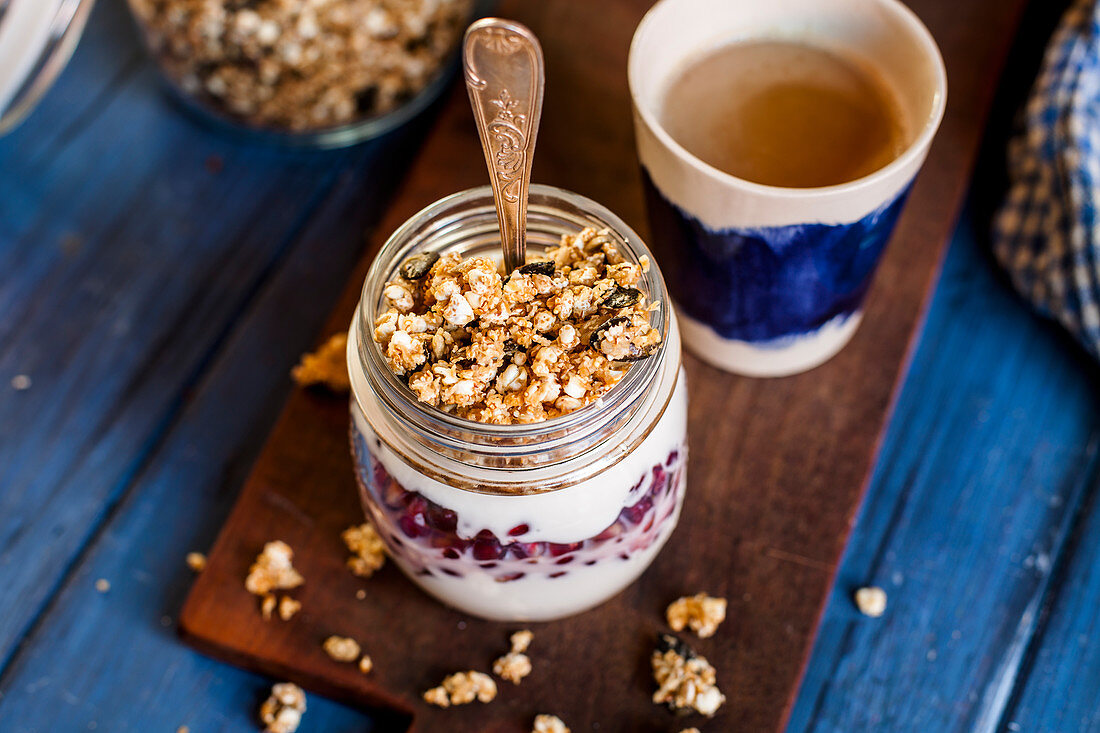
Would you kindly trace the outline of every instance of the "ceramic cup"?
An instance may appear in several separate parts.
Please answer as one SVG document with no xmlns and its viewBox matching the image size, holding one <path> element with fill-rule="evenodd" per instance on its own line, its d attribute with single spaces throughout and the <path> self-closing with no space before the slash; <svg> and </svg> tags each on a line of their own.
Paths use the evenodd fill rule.
<svg viewBox="0 0 1100 733">
<path fill-rule="evenodd" d="M 946 75 L 941 55 L 927 28 L 898 0 L 660 0 L 644 18 L 635 33 L 627 63 L 639 158 L 642 165 L 653 244 L 677 308 L 685 345 L 703 360 L 728 371 L 751 376 L 782 376 L 809 370 L 834 356 L 851 338 L 861 319 L 864 298 L 881 255 L 943 115 L 946 98 Z M 829 50 L 877 72 L 895 96 L 909 142 L 903 152 L 885 167 L 851 182 L 819 188 L 786 188 L 752 183 L 716 169 L 686 151 L 661 127 L 659 111 L 667 86 L 687 64 L 728 43 L 756 39 L 802 41 Z"/>
</svg>

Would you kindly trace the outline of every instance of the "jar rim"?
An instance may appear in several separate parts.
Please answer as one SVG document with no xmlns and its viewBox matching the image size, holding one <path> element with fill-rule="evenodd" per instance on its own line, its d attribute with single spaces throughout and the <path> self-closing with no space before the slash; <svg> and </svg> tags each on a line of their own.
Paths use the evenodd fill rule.
<svg viewBox="0 0 1100 733">
<path fill-rule="evenodd" d="M 522 450 L 529 451 L 532 446 L 581 429 L 588 430 L 610 420 L 616 412 L 636 401 L 655 378 L 667 352 L 672 317 L 672 309 L 663 277 L 652 253 L 638 234 L 619 217 L 599 203 L 567 190 L 543 184 L 533 184 L 530 188 L 530 211 L 535 214 L 574 211 L 572 218 L 585 218 L 590 226 L 609 230 L 624 257 L 637 263 L 644 257 L 651 263 L 640 287 L 657 307 L 652 311 L 651 324 L 662 334 L 661 342 L 652 357 L 631 365 L 623 379 L 598 400 L 566 414 L 534 423 L 495 425 L 457 416 L 416 399 L 408 387 L 393 374 L 373 338 L 373 324 L 382 300 L 382 289 L 402 261 L 424 241 L 416 236 L 424 226 L 447 212 L 455 213 L 464 204 L 470 205 L 466 215 L 470 218 L 487 207 L 494 212 L 491 188 L 487 185 L 455 193 L 434 202 L 411 217 L 389 237 L 373 261 L 366 277 L 357 311 L 357 347 L 359 365 L 377 396 L 390 403 L 391 410 L 399 406 L 405 420 L 410 418 L 435 436 L 450 430 L 462 431 L 479 443 L 498 446 L 504 453 L 511 442 L 522 438 Z M 538 227 L 529 216 L 528 230 Z"/>
</svg>

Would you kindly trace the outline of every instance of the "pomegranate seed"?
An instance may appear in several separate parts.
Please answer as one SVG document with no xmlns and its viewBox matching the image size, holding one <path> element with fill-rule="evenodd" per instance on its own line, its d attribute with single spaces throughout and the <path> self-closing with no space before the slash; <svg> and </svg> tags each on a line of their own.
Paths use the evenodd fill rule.
<svg viewBox="0 0 1100 733">
<path fill-rule="evenodd" d="M 646 496 L 631 507 L 627 507 L 621 512 L 621 516 L 626 520 L 633 524 L 639 524 L 652 507 L 652 499 Z"/>
<path fill-rule="evenodd" d="M 525 576 L 525 573 L 521 572 L 518 572 L 506 575 L 496 578 L 496 582 L 508 582 L 512 581 L 517 580 Z"/>
<path fill-rule="evenodd" d="M 398 524 L 402 532 L 409 538 L 418 538 L 428 533 L 428 529 L 421 524 L 417 523 L 411 516 L 403 516 L 398 520 Z"/>
<path fill-rule="evenodd" d="M 571 563 L 576 557 L 572 555 L 568 555 L 563 557 L 562 557 L 555 561 L 555 564 L 559 565 L 563 565 Z"/>
<path fill-rule="evenodd" d="M 550 554 L 555 557 L 560 556 L 578 549 L 581 545 L 581 542 L 564 544 L 560 543 L 547 543 Z"/>
<path fill-rule="evenodd" d="M 448 548 L 454 546 L 453 536 L 437 533 L 432 533 L 429 542 L 430 546 L 434 548 Z"/>
<path fill-rule="evenodd" d="M 616 537 L 621 534 L 623 530 L 623 526 L 620 521 L 616 521 L 598 535 L 593 538 L 596 541 L 604 541 Z"/>
<path fill-rule="evenodd" d="M 430 526 L 442 532 L 453 532 L 457 526 L 457 514 L 452 510 L 444 508 L 433 503 L 428 507 L 427 514 L 427 521 Z"/>
<path fill-rule="evenodd" d="M 452 559 L 459 559 L 460 555 L 458 551 L 451 547 L 447 547 L 443 552 L 444 557 Z"/>
<path fill-rule="evenodd" d="M 518 536 L 525 534 L 529 531 L 529 526 L 524 523 L 517 526 L 508 531 L 508 535 L 513 537 Z"/>
<path fill-rule="evenodd" d="M 425 513 L 428 507 L 428 503 L 425 498 L 415 493 L 408 492 L 404 498 L 404 502 L 408 513 L 412 515 L 421 514 Z"/>
<path fill-rule="evenodd" d="M 548 577 L 552 579 L 561 577 L 567 574 L 565 571 L 559 571 L 561 572 L 556 572 L 549 575 Z"/>
<path fill-rule="evenodd" d="M 659 493 L 666 484 L 667 482 L 667 475 L 662 466 L 659 465 L 654 467 L 652 473 L 653 477 L 653 481 L 651 485 L 650 493 Z"/>
<path fill-rule="evenodd" d="M 503 553 L 500 543 L 494 539 L 483 539 L 476 539 L 473 544 L 473 555 L 475 559 L 482 561 L 496 560 L 501 558 Z"/>
</svg>

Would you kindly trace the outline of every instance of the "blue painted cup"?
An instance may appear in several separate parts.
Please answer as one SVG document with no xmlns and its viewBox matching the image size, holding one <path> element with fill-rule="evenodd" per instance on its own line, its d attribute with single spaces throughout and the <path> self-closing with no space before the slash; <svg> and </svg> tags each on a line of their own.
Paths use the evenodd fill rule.
<svg viewBox="0 0 1100 733">
<path fill-rule="evenodd" d="M 703 360 L 728 371 L 751 376 L 783 376 L 808 370 L 828 360 L 848 342 L 860 322 L 864 300 L 881 255 L 943 115 L 946 98 L 946 74 L 938 48 L 922 22 L 898 0 L 660 0 L 644 18 L 633 37 L 628 67 L 638 151 L 645 183 L 653 246 L 676 304 L 685 345 Z M 747 40 L 799 40 L 838 54 L 875 71 L 895 95 L 908 146 L 891 163 L 866 176 L 843 184 L 814 188 L 785 188 L 749 182 L 710 166 L 684 149 L 660 124 L 660 105 L 667 88 L 687 63 L 730 43 Z"/>
</svg>

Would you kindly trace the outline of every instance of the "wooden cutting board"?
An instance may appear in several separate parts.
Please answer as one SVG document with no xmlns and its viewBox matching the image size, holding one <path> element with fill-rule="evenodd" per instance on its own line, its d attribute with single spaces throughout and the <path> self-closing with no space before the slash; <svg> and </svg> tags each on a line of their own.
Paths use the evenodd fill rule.
<svg viewBox="0 0 1100 733">
<path fill-rule="evenodd" d="M 214 656 L 352 703 L 397 711 L 382 730 L 527 732 L 536 712 L 558 713 L 575 731 L 675 731 L 696 723 L 706 730 L 764 731 L 782 727 L 794 698 L 829 590 L 969 178 L 986 112 L 1024 0 L 913 0 L 912 5 L 940 42 L 948 67 L 950 99 L 946 118 L 872 289 L 865 320 L 850 345 L 829 363 L 804 375 L 771 381 L 728 376 L 685 355 L 690 385 L 690 479 L 681 525 L 652 567 L 636 584 L 603 606 L 567 621 L 534 625 L 533 672 L 518 688 L 503 682 L 497 701 L 441 711 L 421 703 L 418 695 L 456 669 L 488 669 L 516 627 L 470 619 L 427 598 L 390 565 L 369 581 L 347 572 L 340 530 L 361 520 L 347 444 L 347 400 L 302 390 L 293 392 L 183 608 L 180 631 L 191 644 Z M 578 191 L 609 206 L 644 235 L 646 229 L 624 69 L 630 36 L 649 3 L 645 0 L 522 2 L 504 2 L 500 14 L 526 22 L 544 43 L 548 83 L 534 179 Z M 700 590 L 730 599 L 728 619 L 715 637 L 694 644 L 715 665 L 727 702 L 713 721 L 676 718 L 650 704 L 649 654 L 668 601 Z M 414 212 L 443 195 L 484 183 L 487 177 L 464 91 L 456 89 L 322 336 L 346 329 L 371 256 L 391 231 Z M 242 588 L 247 568 L 267 540 L 288 541 L 307 583 L 296 593 L 304 608 L 291 622 L 261 620 L 256 599 Z M 332 633 L 359 639 L 376 663 L 371 676 L 326 658 L 320 642 Z"/>
</svg>

